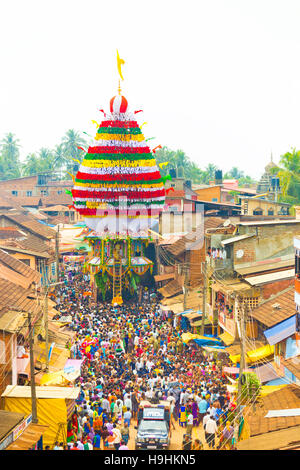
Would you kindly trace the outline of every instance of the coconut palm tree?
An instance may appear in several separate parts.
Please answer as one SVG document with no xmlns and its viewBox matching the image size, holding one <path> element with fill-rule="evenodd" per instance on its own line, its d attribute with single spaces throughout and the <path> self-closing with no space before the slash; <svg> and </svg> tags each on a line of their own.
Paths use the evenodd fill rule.
<svg viewBox="0 0 300 470">
<path fill-rule="evenodd" d="M 13 133 L 7 133 L 0 143 L 1 167 L 1 173 L 2 179 L 7 179 L 16 178 L 21 176 L 21 166 L 19 158 L 20 154 L 20 146 L 19 139 L 17 139 Z"/>
<path fill-rule="evenodd" d="M 280 161 L 280 166 L 276 168 L 272 168 L 272 173 L 277 174 L 280 180 L 282 192 L 281 200 L 293 204 L 300 203 L 300 151 L 298 151 L 293 147 L 291 152 L 288 152 L 281 156 Z"/>
<path fill-rule="evenodd" d="M 69 171 L 73 171 L 74 163 L 76 163 L 73 159 L 81 161 L 85 152 L 81 149 L 79 147 L 86 149 L 87 143 L 85 139 L 81 137 L 79 132 L 78 132 L 73 129 L 69 129 L 66 133 L 62 140 L 61 144 L 64 152 L 66 165 L 66 169 Z"/>
</svg>

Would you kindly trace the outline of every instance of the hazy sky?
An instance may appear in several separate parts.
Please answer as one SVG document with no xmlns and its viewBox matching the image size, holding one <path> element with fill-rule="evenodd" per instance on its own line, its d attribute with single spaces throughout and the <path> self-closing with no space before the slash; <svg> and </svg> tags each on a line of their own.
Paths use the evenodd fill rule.
<svg viewBox="0 0 300 470">
<path fill-rule="evenodd" d="M 146 137 L 157 137 L 150 142 L 152 147 L 160 144 L 175 149 L 180 148 L 203 168 L 211 161 L 225 171 L 236 165 L 252 176 L 259 177 L 270 158 L 271 150 L 276 163 L 282 154 L 294 147 L 300 148 L 300 0 L 153 0 L 149 1 L 123 0 L 63 0 L 47 2 L 43 0 L 10 0 L 0 2 L 0 140 L 6 132 L 15 132 L 22 145 L 22 157 L 41 148 L 55 146 L 70 127 L 94 135 L 96 129 L 91 120 L 101 121 L 103 115 L 97 110 L 108 107 L 109 101 L 117 92 L 116 47 L 124 61 L 122 90 L 132 108 L 145 110 L 137 116 L 140 123 L 147 122 L 143 129 Z"/>
</svg>

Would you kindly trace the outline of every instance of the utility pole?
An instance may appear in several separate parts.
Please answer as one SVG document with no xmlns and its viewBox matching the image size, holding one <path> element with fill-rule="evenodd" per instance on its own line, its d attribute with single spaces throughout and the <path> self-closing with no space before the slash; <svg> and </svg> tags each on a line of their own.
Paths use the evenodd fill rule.
<svg viewBox="0 0 300 470">
<path fill-rule="evenodd" d="M 207 293 L 207 269 L 206 250 L 206 238 L 204 234 L 204 246 L 205 260 L 202 264 L 202 272 L 204 277 L 203 284 L 203 306 L 202 310 L 201 329 L 201 335 L 204 335 L 205 321 L 206 317 L 206 313 Z"/>
<path fill-rule="evenodd" d="M 56 266 L 56 282 L 59 282 L 59 225 L 58 223 L 58 228 L 56 233 L 55 242 L 55 248 Z"/>
<path fill-rule="evenodd" d="M 30 382 L 31 386 L 31 392 L 32 414 L 32 423 L 34 424 L 38 424 L 37 413 L 36 388 L 35 387 L 34 366 L 33 345 L 34 340 L 33 339 L 33 329 L 31 321 L 31 312 L 28 312 L 28 320 L 29 334 L 30 356 L 30 374 L 31 378 Z"/>
<path fill-rule="evenodd" d="M 45 342 L 46 362 L 46 366 L 45 370 L 47 374 L 49 371 L 49 342 L 48 323 L 49 322 L 48 315 L 48 294 L 49 286 L 47 283 L 44 288 L 44 296 L 45 294 L 44 301 L 44 314 L 45 334 Z"/>
<path fill-rule="evenodd" d="M 246 352 L 245 343 L 247 312 L 248 314 L 248 306 L 241 297 L 238 297 L 239 313 L 240 311 L 239 318 L 237 316 L 237 325 L 239 334 L 240 350 L 240 363 L 238 384 L 237 399 L 237 417 L 235 421 L 234 429 L 234 433 L 236 442 L 238 441 L 238 437 L 239 425 L 241 414 L 242 396 L 243 374 L 245 369 L 246 363 Z"/>
<path fill-rule="evenodd" d="M 183 309 L 185 312 L 187 305 L 188 287 L 189 272 L 187 264 L 187 250 L 185 250 L 184 255 L 184 275 L 185 273 L 184 280 L 184 294 Z"/>
</svg>

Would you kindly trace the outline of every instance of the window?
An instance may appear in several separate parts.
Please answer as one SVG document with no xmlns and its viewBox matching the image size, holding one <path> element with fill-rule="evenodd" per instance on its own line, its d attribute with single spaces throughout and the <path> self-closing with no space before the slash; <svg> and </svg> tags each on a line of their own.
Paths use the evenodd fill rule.
<svg viewBox="0 0 300 470">
<path fill-rule="evenodd" d="M 289 215 L 289 208 L 285 206 L 281 206 L 280 211 L 277 213 L 280 215 Z"/>
<path fill-rule="evenodd" d="M 26 195 L 27 197 L 31 197 L 32 195 L 32 191 L 26 191 Z"/>
<path fill-rule="evenodd" d="M 58 190 L 57 193 L 59 195 L 63 193 L 63 191 L 62 190 Z"/>
<path fill-rule="evenodd" d="M 21 261 L 25 264 L 30 267 L 30 259 L 20 259 L 20 261 Z"/>
<path fill-rule="evenodd" d="M 17 196 L 18 195 L 18 191 L 14 190 L 12 191 L 12 195 Z"/>
<path fill-rule="evenodd" d="M 47 196 L 48 195 L 48 191 L 46 190 L 41 190 L 41 195 L 43 196 Z"/>
<path fill-rule="evenodd" d="M 38 175 L 38 185 L 46 185 L 46 181 L 47 181 L 46 175 Z"/>
<path fill-rule="evenodd" d="M 274 214 L 274 212 L 273 208 L 269 208 L 271 209 L 268 209 L 268 216 L 273 216 Z"/>
<path fill-rule="evenodd" d="M 263 215 L 263 213 L 262 209 L 258 207 L 258 209 L 257 207 L 254 211 L 253 209 L 253 215 L 255 215 L 259 216 Z"/>
<path fill-rule="evenodd" d="M 218 202 L 218 198 L 212 198 L 212 202 Z"/>
</svg>

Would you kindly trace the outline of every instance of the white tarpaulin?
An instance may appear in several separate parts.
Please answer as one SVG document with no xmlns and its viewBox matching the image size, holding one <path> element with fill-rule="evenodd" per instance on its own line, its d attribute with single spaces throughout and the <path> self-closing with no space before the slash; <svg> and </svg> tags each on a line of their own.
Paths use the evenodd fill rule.
<svg viewBox="0 0 300 470">
<path fill-rule="evenodd" d="M 266 418 L 283 417 L 287 417 L 300 416 L 300 408 L 295 408 L 297 409 L 289 409 L 273 410 L 269 410 L 266 416 L 265 416 Z"/>
</svg>

